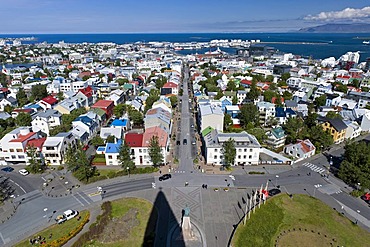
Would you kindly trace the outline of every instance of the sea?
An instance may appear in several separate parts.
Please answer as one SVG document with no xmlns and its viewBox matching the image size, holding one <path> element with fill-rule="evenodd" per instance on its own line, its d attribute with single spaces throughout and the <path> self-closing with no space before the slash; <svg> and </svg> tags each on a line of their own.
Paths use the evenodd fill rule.
<svg viewBox="0 0 370 247">
<path fill-rule="evenodd" d="M 334 57 L 337 59 L 342 55 L 350 51 L 360 51 L 360 61 L 365 61 L 367 57 L 370 57 L 370 45 L 363 44 L 363 41 L 370 41 L 370 33 L 160 33 L 156 34 L 152 33 L 142 33 L 116 34 L 15 34 L 1 34 L 0 38 L 11 38 L 32 37 L 36 38 L 31 41 L 21 41 L 24 43 L 39 43 L 43 42 L 52 43 L 57 43 L 61 41 L 68 43 L 79 43 L 86 42 L 90 43 L 109 42 L 120 44 L 139 42 L 166 42 L 206 42 L 217 39 L 224 39 L 259 40 L 267 45 L 275 48 L 284 53 L 291 53 L 305 57 L 310 57 L 314 59 L 324 59 L 330 57 Z M 201 49 L 199 50 L 181 50 L 177 53 L 184 54 L 202 54 L 210 49 Z M 235 53 L 236 48 L 221 48 L 221 50 L 230 53 Z"/>
</svg>

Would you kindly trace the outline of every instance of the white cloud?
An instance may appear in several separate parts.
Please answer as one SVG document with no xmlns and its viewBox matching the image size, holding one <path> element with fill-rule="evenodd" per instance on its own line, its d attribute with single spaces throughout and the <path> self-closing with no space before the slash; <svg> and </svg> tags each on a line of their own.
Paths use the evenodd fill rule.
<svg viewBox="0 0 370 247">
<path fill-rule="evenodd" d="M 306 20 L 322 21 L 331 20 L 352 19 L 357 19 L 366 18 L 370 17 L 370 6 L 361 9 L 347 8 L 340 11 L 338 11 L 322 12 L 316 15 L 309 15 L 303 18 Z"/>
</svg>

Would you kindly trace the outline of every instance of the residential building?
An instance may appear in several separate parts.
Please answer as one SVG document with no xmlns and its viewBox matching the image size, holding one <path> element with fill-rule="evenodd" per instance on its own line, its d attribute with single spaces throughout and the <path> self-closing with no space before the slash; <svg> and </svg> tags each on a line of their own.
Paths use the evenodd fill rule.
<svg viewBox="0 0 370 247">
<path fill-rule="evenodd" d="M 89 117 L 85 116 L 79 116 L 73 121 L 72 122 L 73 129 L 81 129 L 88 133 L 89 138 L 91 137 L 97 132 L 99 125 L 97 122 Z"/>
<path fill-rule="evenodd" d="M 109 100 L 99 100 L 91 107 L 94 108 L 99 108 L 105 111 L 107 115 L 108 120 L 113 114 L 114 102 Z"/>
<path fill-rule="evenodd" d="M 204 132 L 201 133 L 204 134 L 203 139 L 205 156 L 207 164 L 220 165 L 224 165 L 224 158 L 222 153 L 222 149 L 223 143 L 230 139 L 234 140 L 236 151 L 235 163 L 231 165 L 256 165 L 259 163 L 260 145 L 256 138 L 244 131 L 240 133 L 223 133 L 216 129 L 214 130 L 209 128 Z"/>
<path fill-rule="evenodd" d="M 52 96 L 48 96 L 44 98 L 38 102 L 38 106 L 39 105 L 45 110 L 49 109 L 53 109 L 54 107 L 58 102 L 58 100 Z"/>
<path fill-rule="evenodd" d="M 266 133 L 267 137 L 266 143 L 273 149 L 277 149 L 284 146 L 285 144 L 286 138 L 287 136 L 284 131 L 282 127 L 279 126 L 279 127 L 272 128 L 271 130 Z"/>
<path fill-rule="evenodd" d="M 275 105 L 271 103 L 263 101 L 261 102 L 257 102 L 257 108 L 259 112 L 259 120 L 260 124 L 264 126 L 271 122 L 271 120 L 275 118 Z"/>
<path fill-rule="evenodd" d="M 309 139 L 305 139 L 307 140 L 298 140 L 297 143 L 293 144 L 290 144 L 284 147 L 284 153 L 296 159 L 295 162 L 297 162 L 315 155 L 316 149 L 316 147 L 311 143 Z"/>
<path fill-rule="evenodd" d="M 349 139 L 350 140 L 358 137 L 359 136 L 360 136 L 362 130 L 360 126 L 357 122 L 353 121 L 345 121 L 346 126 L 347 124 L 347 129 L 345 135 L 345 139 Z"/>
<path fill-rule="evenodd" d="M 40 131 L 44 133 L 48 136 L 49 136 L 50 132 L 50 130 L 54 127 L 61 125 L 61 120 L 62 114 L 55 110 L 49 109 L 44 112 L 39 112 L 32 116 L 33 119 L 31 123 L 34 131 Z"/>
<path fill-rule="evenodd" d="M 343 142 L 345 138 L 345 134 L 347 129 L 347 125 L 344 123 L 342 119 L 338 118 L 328 118 L 319 116 L 318 119 L 319 123 L 321 123 L 322 128 L 329 133 L 330 133 L 333 138 L 334 143 L 339 143 Z"/>
<path fill-rule="evenodd" d="M 11 96 L 9 96 L 9 97 L 1 99 L 0 102 L 0 111 L 4 111 L 5 107 L 5 106 L 9 105 L 7 106 L 13 107 L 13 108 L 18 106 L 17 100 Z"/>
<path fill-rule="evenodd" d="M 63 133 L 59 133 L 55 136 L 51 137 L 47 137 L 42 148 L 42 152 L 44 156 L 45 162 L 48 165 L 60 165 L 64 164 L 65 153 L 67 149 L 69 146 L 74 147 L 77 143 L 77 141 L 73 133 L 69 132 L 61 132 Z"/>
<path fill-rule="evenodd" d="M 207 104 L 203 104 L 199 105 L 198 115 L 198 119 L 200 128 L 200 131 L 202 131 L 206 128 L 210 126 L 211 127 L 222 132 L 223 131 L 224 119 L 224 115 L 222 110 L 220 106 L 213 105 Z"/>
</svg>

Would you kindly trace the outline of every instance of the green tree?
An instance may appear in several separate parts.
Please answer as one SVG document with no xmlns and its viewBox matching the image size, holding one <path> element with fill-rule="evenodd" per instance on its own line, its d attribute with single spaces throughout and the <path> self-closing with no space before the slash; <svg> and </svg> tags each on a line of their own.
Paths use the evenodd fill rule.
<svg viewBox="0 0 370 247">
<path fill-rule="evenodd" d="M 347 93 L 348 91 L 347 85 L 340 84 L 336 86 L 336 90 L 340 92 Z"/>
<path fill-rule="evenodd" d="M 130 120 L 132 120 L 134 125 L 141 125 L 143 122 L 143 117 L 142 113 L 138 111 L 135 109 L 130 111 L 129 112 L 129 116 Z"/>
<path fill-rule="evenodd" d="M 160 77 L 156 79 L 155 84 L 157 89 L 161 89 L 164 85 L 166 82 L 167 84 L 167 78 L 162 76 L 160 76 Z"/>
<path fill-rule="evenodd" d="M 177 96 L 171 96 L 170 99 L 172 108 L 176 107 L 178 100 Z"/>
<path fill-rule="evenodd" d="M 76 152 L 77 154 L 80 147 L 81 149 L 81 144 L 77 144 L 77 149 L 75 145 L 68 144 L 68 146 L 66 149 L 64 158 L 64 162 L 66 165 L 68 170 L 73 171 L 77 170 L 79 167 L 78 158 L 76 154 Z"/>
<path fill-rule="evenodd" d="M 284 82 L 286 82 L 291 76 L 289 72 L 287 73 L 283 73 L 281 76 L 280 80 Z"/>
<path fill-rule="evenodd" d="M 268 82 L 273 82 L 274 80 L 274 76 L 273 75 L 269 75 L 267 76 L 265 81 Z M 273 90 L 272 88 L 271 90 Z"/>
<path fill-rule="evenodd" d="M 64 99 L 64 93 L 61 91 L 57 93 L 57 97 L 58 101 L 63 101 Z"/>
<path fill-rule="evenodd" d="M 278 94 L 275 92 L 271 90 L 266 90 L 263 94 L 264 98 L 264 101 L 268 102 L 272 102 L 272 98 L 275 97 L 277 97 Z"/>
<path fill-rule="evenodd" d="M 121 166 L 126 172 L 127 169 L 131 170 L 135 169 L 135 164 L 132 159 L 131 156 L 131 149 L 129 145 L 123 140 L 120 146 L 119 151 L 118 159 Z"/>
<path fill-rule="evenodd" d="M 229 91 L 236 91 L 237 89 L 235 82 L 233 80 L 229 80 L 227 84 L 227 86 L 226 90 Z"/>
<path fill-rule="evenodd" d="M 224 166 L 229 167 L 235 163 L 236 153 L 235 142 L 233 139 L 229 138 L 229 140 L 225 141 L 222 145 L 221 154 L 222 152 L 223 158 L 223 162 Z"/>
<path fill-rule="evenodd" d="M 338 113 L 334 111 L 329 111 L 326 115 L 327 118 L 331 119 L 338 118 L 342 119 L 342 116 Z"/>
<path fill-rule="evenodd" d="M 150 159 L 154 166 L 157 166 L 163 163 L 163 156 L 161 148 L 159 144 L 159 140 L 158 136 L 155 136 L 153 135 L 150 140 L 149 147 L 148 151 Z"/>
<path fill-rule="evenodd" d="M 23 112 L 20 112 L 17 117 L 16 116 L 15 122 L 17 126 L 31 126 L 32 119 L 31 115 L 28 114 Z"/>
<path fill-rule="evenodd" d="M 283 98 L 286 100 L 291 100 L 293 98 L 293 94 L 288 91 L 284 91 L 283 94 Z"/>
<path fill-rule="evenodd" d="M 236 95 L 234 95 L 232 99 L 232 104 L 235 105 L 238 103 L 238 99 Z"/>
<path fill-rule="evenodd" d="M 123 115 L 127 109 L 127 105 L 123 104 L 119 104 L 115 106 L 113 110 L 114 115 L 119 118 L 123 116 Z"/>
<path fill-rule="evenodd" d="M 269 90 L 276 91 L 278 88 L 277 84 L 275 83 L 271 83 L 269 87 Z"/>
<path fill-rule="evenodd" d="M 98 135 L 94 136 L 91 140 L 91 144 L 94 146 L 101 146 L 105 144 L 104 140 Z"/>
<path fill-rule="evenodd" d="M 121 86 L 129 82 L 130 81 L 126 78 L 119 78 L 115 80 L 117 81 L 116 82 Z"/>
<path fill-rule="evenodd" d="M 259 125 L 259 113 L 257 108 L 254 104 L 250 103 L 246 104 L 245 104 L 241 107 L 239 116 L 240 122 L 244 129 L 248 129 L 247 126 L 249 124 L 253 125 L 252 126 L 252 128 Z"/>
<path fill-rule="evenodd" d="M 28 171 L 32 173 L 43 173 L 45 166 L 42 165 L 39 153 L 36 147 L 32 145 L 33 146 L 27 146 L 26 152 L 28 159 L 29 166 L 28 167 Z"/>
<path fill-rule="evenodd" d="M 253 128 L 249 130 L 248 129 L 248 133 L 254 136 L 255 136 L 259 143 L 263 143 L 267 138 L 266 131 L 261 128 Z"/>
<path fill-rule="evenodd" d="M 356 87 L 356 88 L 360 88 L 360 84 L 361 84 L 359 80 L 357 79 L 353 79 L 350 85 Z"/>
<path fill-rule="evenodd" d="M 257 87 L 257 83 L 254 81 L 253 80 L 250 88 L 250 90 L 247 94 L 247 97 L 252 100 L 253 100 L 257 99 L 260 94 L 260 92 L 258 88 Z"/>
<path fill-rule="evenodd" d="M 159 92 L 160 91 L 156 89 L 152 89 L 150 92 L 150 93 L 146 100 L 145 104 L 144 113 L 146 113 L 150 108 L 151 110 L 153 103 L 154 105 L 154 102 L 158 101 L 160 97 Z"/>
<path fill-rule="evenodd" d="M 298 140 L 296 139 L 301 139 L 302 137 L 301 133 L 303 132 L 304 124 L 302 119 L 298 118 L 288 118 L 287 122 L 283 125 L 284 130 L 287 136 L 286 140 L 288 144 L 289 143 L 294 143 Z"/>
<path fill-rule="evenodd" d="M 14 109 L 15 108 L 10 105 L 5 105 L 4 108 L 4 112 L 11 114 L 11 113 Z"/>
<path fill-rule="evenodd" d="M 231 126 L 232 128 L 233 122 L 231 116 L 228 114 L 224 114 L 224 130 L 228 130 Z"/>
<path fill-rule="evenodd" d="M 47 93 L 46 85 L 36 84 L 38 85 L 34 85 L 31 90 L 31 95 L 34 100 L 40 100 L 48 96 L 48 91 Z"/>
<path fill-rule="evenodd" d="M 52 128 L 49 133 L 51 135 L 49 136 L 54 136 L 58 134 L 59 133 L 64 132 L 68 132 L 71 128 L 71 126 L 69 125 L 61 124 L 63 125 L 59 125 Z"/>
<path fill-rule="evenodd" d="M 96 172 L 96 167 L 89 164 L 82 164 L 77 170 L 73 172 L 73 175 L 80 181 L 88 182 L 90 178 L 94 176 Z M 86 157 L 86 162 L 88 162 L 88 160 Z"/>
<path fill-rule="evenodd" d="M 115 136 L 113 135 L 109 135 L 106 140 L 105 143 L 115 143 Z"/>
<path fill-rule="evenodd" d="M 322 95 L 320 96 L 314 100 L 314 102 L 316 106 L 316 107 L 325 106 L 326 104 L 326 95 Z"/>
<path fill-rule="evenodd" d="M 353 186 L 357 186 L 359 182 L 362 190 L 370 189 L 370 146 L 366 142 L 362 141 L 360 142 L 350 142 L 346 144 L 344 153 L 343 158 L 344 159 L 339 168 L 338 177 L 344 181 L 344 182 Z"/>
<path fill-rule="evenodd" d="M 27 105 L 28 99 L 28 98 L 23 88 L 20 88 L 17 94 L 16 93 L 16 98 L 18 102 L 18 105 L 21 107 L 25 105 L 26 103 Z"/>
<path fill-rule="evenodd" d="M 304 121 L 304 124 L 309 128 L 311 128 L 317 125 L 317 116 L 319 116 L 315 113 L 313 113 L 309 112 L 308 115 Z"/>
<path fill-rule="evenodd" d="M 328 147 L 333 144 L 333 137 L 327 132 L 323 130 L 322 126 L 318 125 L 317 125 L 315 126 L 314 126 L 308 130 L 309 134 L 309 138 L 310 140 L 318 150 L 326 149 Z"/>
</svg>

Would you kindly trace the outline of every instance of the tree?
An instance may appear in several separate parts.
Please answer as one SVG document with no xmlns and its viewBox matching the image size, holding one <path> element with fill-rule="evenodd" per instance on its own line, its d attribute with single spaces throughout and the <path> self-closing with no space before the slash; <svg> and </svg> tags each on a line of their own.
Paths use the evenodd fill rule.
<svg viewBox="0 0 370 247">
<path fill-rule="evenodd" d="M 232 99 L 232 104 L 235 105 L 238 103 L 238 99 L 236 95 L 234 95 Z"/>
<path fill-rule="evenodd" d="M 226 90 L 229 91 L 236 91 L 237 88 L 234 81 L 230 80 L 229 80 L 227 84 L 227 86 Z"/>
<path fill-rule="evenodd" d="M 250 124 L 252 125 L 252 128 L 259 125 L 259 115 L 257 107 L 253 104 L 251 103 L 247 103 L 249 104 L 245 104 L 241 107 L 239 116 L 240 122 L 244 129 L 247 129 L 247 125 Z"/>
<path fill-rule="evenodd" d="M 261 128 L 254 128 L 249 130 L 248 129 L 248 133 L 256 137 L 259 143 L 263 143 L 267 138 L 266 131 Z"/>
<path fill-rule="evenodd" d="M 121 86 L 129 82 L 130 81 L 126 78 L 119 78 L 115 80 L 117 81 L 116 82 Z"/>
<path fill-rule="evenodd" d="M 83 164 L 85 165 L 81 165 L 73 174 L 79 181 L 83 181 L 88 182 L 89 179 L 95 175 L 96 171 L 96 167 L 89 164 Z M 87 158 L 86 161 L 87 162 L 88 162 Z"/>
<path fill-rule="evenodd" d="M 340 84 L 336 86 L 336 90 L 340 92 L 347 93 L 348 90 L 347 85 Z"/>
<path fill-rule="evenodd" d="M 6 112 L 10 114 L 11 114 L 11 113 L 14 109 L 15 108 L 10 105 L 5 105 L 4 108 L 4 112 Z"/>
<path fill-rule="evenodd" d="M 57 93 L 57 97 L 58 101 L 63 101 L 64 99 L 64 93 L 61 91 Z"/>
<path fill-rule="evenodd" d="M 151 110 L 153 103 L 154 105 L 154 102 L 158 101 L 160 97 L 159 94 L 159 90 L 155 89 L 152 89 L 150 92 L 150 93 L 145 102 L 145 104 L 144 113 L 146 113 L 150 108 Z"/>
<path fill-rule="evenodd" d="M 158 136 L 155 136 L 153 135 L 150 140 L 148 154 L 149 152 L 150 159 L 154 166 L 157 166 L 163 163 L 163 156 L 161 148 L 159 144 L 159 140 Z"/>
<path fill-rule="evenodd" d="M 269 75 L 267 76 L 265 81 L 268 82 L 273 82 L 274 80 L 274 76 L 273 75 Z"/>
<path fill-rule="evenodd" d="M 252 81 L 251 88 L 250 86 L 250 90 L 247 94 L 247 97 L 252 100 L 253 100 L 257 99 L 260 94 L 260 92 L 255 81 Z"/>
<path fill-rule="evenodd" d="M 178 100 L 177 96 L 171 96 L 170 99 L 172 108 L 176 107 Z"/>
<path fill-rule="evenodd" d="M 17 117 L 16 116 L 15 122 L 17 126 L 31 126 L 32 119 L 31 115 L 28 114 L 23 112 L 20 112 Z"/>
<path fill-rule="evenodd" d="M 361 84 L 359 80 L 357 79 L 353 79 L 350 85 L 351 85 L 357 88 L 360 88 L 360 84 Z"/>
<path fill-rule="evenodd" d="M 320 96 L 317 98 L 316 98 L 314 102 L 315 102 L 316 107 L 325 106 L 326 104 L 326 95 L 322 95 Z"/>
<path fill-rule="evenodd" d="M 131 149 L 129 145 L 123 140 L 120 146 L 119 151 L 118 159 L 121 166 L 125 171 L 129 169 L 130 170 L 136 169 L 135 168 L 135 164 L 131 158 Z"/>
<path fill-rule="evenodd" d="M 269 102 L 271 102 L 273 97 L 277 97 L 278 94 L 275 92 L 271 90 L 267 90 L 263 93 L 264 99 L 264 101 Z"/>
<path fill-rule="evenodd" d="M 338 118 L 342 119 L 342 116 L 338 113 L 334 111 L 329 111 L 326 115 L 327 118 L 331 119 Z"/>
<path fill-rule="evenodd" d="M 229 140 L 225 141 L 222 145 L 222 147 L 221 152 L 223 156 L 223 160 L 224 166 L 228 167 L 232 165 L 234 165 L 235 161 L 236 155 L 235 141 L 233 139 L 229 138 Z"/>
<path fill-rule="evenodd" d="M 141 125 L 143 122 L 143 117 L 142 113 L 138 111 L 135 109 L 130 111 L 129 112 L 129 116 L 131 120 L 132 120 L 134 125 Z"/>
<path fill-rule="evenodd" d="M 288 72 L 289 73 L 284 73 L 282 74 L 280 79 L 282 80 L 280 81 L 286 82 L 290 77 L 290 73 Z"/>
<path fill-rule="evenodd" d="M 291 100 L 293 98 L 293 94 L 288 91 L 284 91 L 283 94 L 283 98 L 286 100 Z"/>
<path fill-rule="evenodd" d="M 58 134 L 59 133 L 63 132 L 67 132 L 69 131 L 71 126 L 63 124 L 61 125 L 59 125 L 52 128 L 49 133 L 51 135 L 49 136 L 54 136 Z"/>
<path fill-rule="evenodd" d="M 34 85 L 31 90 L 31 95 L 34 100 L 40 100 L 48 96 L 48 93 L 46 89 L 46 85 L 36 84 L 38 85 Z"/>
<path fill-rule="evenodd" d="M 318 150 L 326 149 L 328 147 L 333 144 L 333 137 L 327 132 L 323 130 L 322 126 L 318 125 L 317 125 L 315 126 L 314 126 L 308 130 L 309 135 L 308 137 L 316 148 Z"/>
<path fill-rule="evenodd" d="M 27 105 L 28 99 L 28 98 L 23 88 L 20 88 L 17 94 L 16 93 L 16 98 L 18 102 L 18 105 L 21 107 L 25 105 L 26 103 Z"/>
<path fill-rule="evenodd" d="M 295 143 L 297 139 L 301 139 L 301 133 L 303 132 L 304 124 L 302 119 L 298 118 L 288 118 L 287 122 L 283 125 L 284 130 L 287 136 L 286 140 L 288 144 L 289 143 Z"/>
<path fill-rule="evenodd" d="M 313 113 L 309 112 L 308 115 L 304 121 L 304 124 L 309 128 L 311 128 L 317 125 L 317 120 L 316 120 L 318 115 L 315 113 Z"/>
<path fill-rule="evenodd" d="M 45 166 L 42 165 L 39 153 L 37 150 L 37 148 L 32 145 L 33 146 L 27 146 L 26 152 L 28 159 L 29 164 L 28 168 L 29 172 L 34 173 L 42 173 L 44 170 Z"/>
<path fill-rule="evenodd" d="M 115 106 L 113 110 L 114 115 L 119 118 L 123 116 L 124 113 L 127 109 L 127 105 L 123 104 L 119 104 Z"/>
<path fill-rule="evenodd" d="M 271 83 L 269 87 L 269 90 L 276 91 L 278 88 L 277 84 L 275 83 Z"/>
<path fill-rule="evenodd" d="M 357 143 L 355 142 L 350 142 L 346 144 L 345 149 L 343 156 L 344 159 L 339 168 L 338 177 L 344 181 L 344 182 L 353 186 L 358 186 L 359 182 L 362 190 L 370 189 L 370 146 L 366 142 L 362 141 Z"/>
<path fill-rule="evenodd" d="M 115 143 L 115 136 L 113 135 L 109 135 L 106 140 L 105 142 L 108 143 Z"/>
<path fill-rule="evenodd" d="M 231 126 L 232 127 L 233 122 L 231 116 L 228 114 L 224 114 L 224 130 L 228 130 Z"/>
<path fill-rule="evenodd" d="M 156 78 L 155 84 L 157 89 L 161 89 L 164 85 L 166 82 L 167 84 L 167 78 L 162 76 L 160 76 L 157 80 Z"/>
<path fill-rule="evenodd" d="M 105 144 L 104 141 L 100 136 L 97 135 L 95 136 L 91 139 L 91 144 L 94 146 L 101 146 Z"/>
<path fill-rule="evenodd" d="M 78 159 L 76 155 L 79 149 L 77 148 L 76 150 L 76 146 L 71 146 L 73 145 L 69 144 L 66 150 L 64 158 L 64 162 L 66 165 L 68 170 L 73 171 L 77 170 L 79 168 Z M 80 147 L 80 144 L 77 144 L 77 147 Z"/>
</svg>

